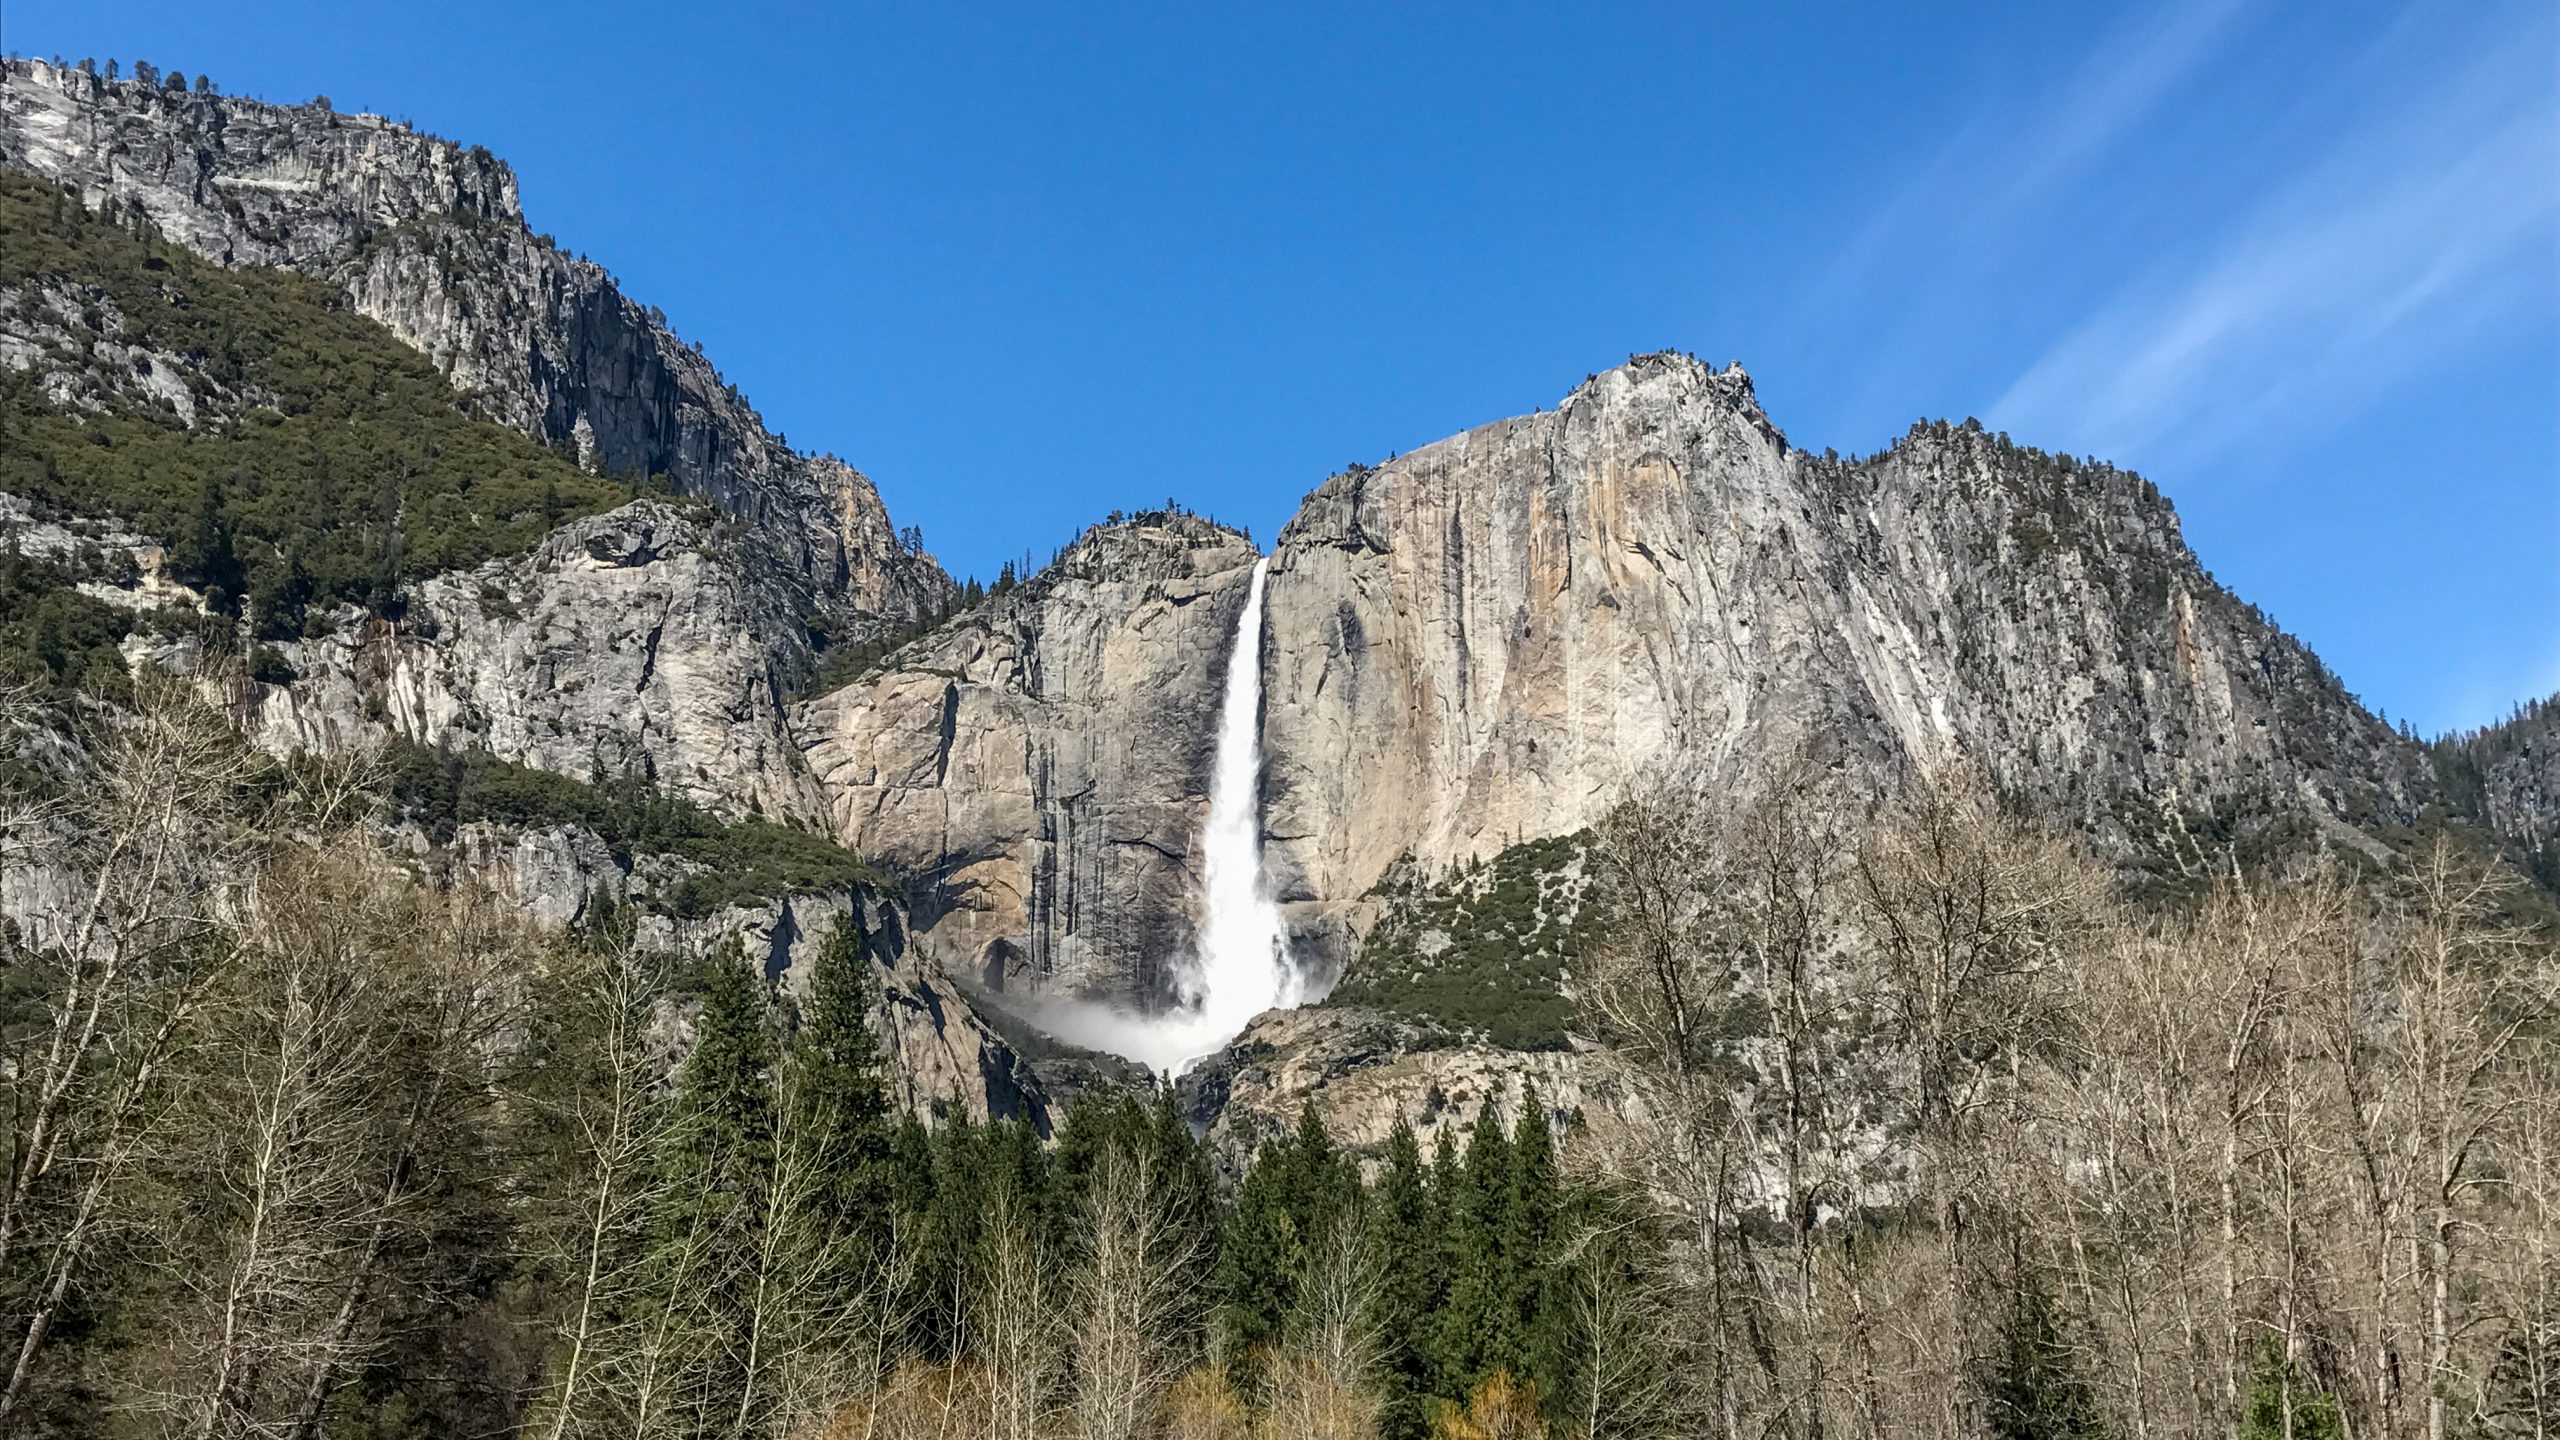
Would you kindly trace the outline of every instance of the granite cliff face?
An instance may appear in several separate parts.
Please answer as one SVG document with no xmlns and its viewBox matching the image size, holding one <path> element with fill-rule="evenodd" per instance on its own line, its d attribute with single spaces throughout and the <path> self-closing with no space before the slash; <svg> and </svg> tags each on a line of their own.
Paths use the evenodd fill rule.
<svg viewBox="0 0 2560 1440">
<path fill-rule="evenodd" d="M 802 591 L 754 559 L 755 532 L 706 505 L 652 500 L 565 525 L 529 555 L 418 581 L 397 624 L 349 614 L 331 633 L 280 647 L 300 677 L 293 685 L 269 687 L 256 722 L 273 749 L 335 753 L 395 735 L 430 746 L 486 749 L 504 759 L 580 779 L 595 775 L 641 775 L 715 813 L 815 820 L 818 798 L 784 725 L 784 703 L 799 670 L 777 638 L 794 634 Z"/>
<path fill-rule="evenodd" d="M 1268 852 L 1302 959 L 1322 973 L 1347 962 L 1373 909 L 1365 898 L 1399 861 L 1427 873 L 1591 824 L 1630 790 L 1679 771 L 1735 784 L 1757 763 L 1800 749 L 1884 787 L 1904 768 L 1963 754 L 2122 856 L 2164 819 L 2230 808 L 2295 813 L 2355 844 L 2355 825 L 2410 817 L 2434 789 L 2421 755 L 2349 697 L 2310 653 L 2212 581 L 2185 547 L 2169 505 L 2139 476 L 2021 449 L 1974 426 L 1925 425 L 1864 461 L 1810 456 L 1787 445 L 1740 372 L 1656 354 L 1593 378 L 1552 411 L 1501 422 L 1325 482 L 1280 536 L 1269 581 L 1265 731 Z M 1141 525 L 1096 531 L 1035 584 L 915 645 L 885 674 L 803 709 L 799 722 L 838 837 L 912 876 L 920 942 L 997 982 L 1144 998 L 1190 927 L 1184 904 L 1223 643 L 1252 555 Z"/>
<path fill-rule="evenodd" d="M 907 876 L 918 942 L 986 986 L 1142 1003 L 1164 997 L 1167 963 L 1189 945 L 1214 720 L 1228 647 L 1256 553 L 1244 538 L 1191 516 L 1162 515 L 1089 532 L 1032 582 L 967 613 L 895 656 L 886 671 L 801 707 L 794 719 L 838 841 Z"/>
<path fill-rule="evenodd" d="M 2440 740 L 2433 748 L 2439 773 L 2443 776 L 2451 808 L 2495 832 L 2535 858 L 2547 884 L 2560 888 L 2560 695 L 2524 703 L 2504 722 Z"/>
<path fill-rule="evenodd" d="M 1758 407 L 1745 374 L 1656 354 L 1591 379 L 1554 410 L 1491 425 L 1323 484 L 1280 537 L 1271 580 L 1270 832 L 1289 898 L 1310 909 L 1363 893 L 1402 855 L 1433 868 L 1588 824 L 1633 787 L 1680 770 L 1730 782 L 1754 762 L 1800 748 L 1883 781 L 1900 767 L 1962 752 L 1986 764 L 1996 781 L 2113 840 L 2125 806 L 2201 807 L 2248 792 L 2347 819 L 2409 812 L 2426 781 L 2413 749 L 2353 702 L 2308 652 L 2209 580 L 2184 546 L 2169 506 L 2138 476 L 2026 452 L 1971 427 L 1922 426 L 1876 458 L 1846 462 L 1793 451 Z"/>
<path fill-rule="evenodd" d="M 474 411 L 573 453 L 591 471 L 664 476 L 680 493 L 718 509 L 647 502 L 559 533 L 535 554 L 421 582 L 398 626 L 345 617 L 332 636 L 286 647 L 308 682 L 270 701 L 260 719 L 277 744 L 327 745 L 392 732 L 426 743 L 465 743 L 564 774 L 645 772 L 719 813 L 814 817 L 817 801 L 782 722 L 783 697 L 806 676 L 813 621 L 841 639 L 881 633 L 947 606 L 952 585 L 930 558 L 902 546 L 871 482 L 838 460 L 789 451 L 703 357 L 621 292 L 603 270 L 527 232 L 511 171 L 493 157 L 379 118 L 118 82 L 37 62 L 10 60 L 0 70 L 0 162 L 79 189 L 89 203 L 133 210 L 169 238 L 225 266 L 282 266 L 319 279 L 442 368 Z M 2 362 L 40 362 L 47 315 L 75 298 L 0 295 Z M 157 377 L 188 373 L 174 355 L 140 368 Z"/>
<path fill-rule="evenodd" d="M 872 483 L 837 459 L 791 452 L 703 356 L 621 291 L 601 267 L 566 253 L 526 228 L 512 171 L 494 157 L 380 118 L 117 82 L 36 61 L 8 60 L 0 71 L 0 161 L 138 212 L 168 237 L 223 265 L 288 267 L 343 289 L 353 306 L 432 358 L 481 413 L 565 448 L 599 474 L 667 475 L 682 492 L 706 497 L 758 528 L 769 562 L 806 578 L 817 601 L 856 617 L 912 618 L 946 601 L 950 582 L 930 560 L 902 548 Z"/>
</svg>

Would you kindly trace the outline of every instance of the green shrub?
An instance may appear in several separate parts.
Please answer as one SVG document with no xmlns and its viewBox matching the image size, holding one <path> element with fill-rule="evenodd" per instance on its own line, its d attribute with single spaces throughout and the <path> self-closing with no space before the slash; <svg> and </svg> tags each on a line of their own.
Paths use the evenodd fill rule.
<svg viewBox="0 0 2560 1440">
<path fill-rule="evenodd" d="M 1588 835 L 1579 834 L 1523 843 L 1435 883 L 1398 882 L 1387 887 L 1385 910 L 1327 1003 L 1368 1007 L 1434 1021 L 1508 1048 L 1530 1050 L 1562 1048 L 1575 1012 L 1568 990 L 1574 966 L 1595 938 L 1596 914 L 1587 902 Z"/>
</svg>

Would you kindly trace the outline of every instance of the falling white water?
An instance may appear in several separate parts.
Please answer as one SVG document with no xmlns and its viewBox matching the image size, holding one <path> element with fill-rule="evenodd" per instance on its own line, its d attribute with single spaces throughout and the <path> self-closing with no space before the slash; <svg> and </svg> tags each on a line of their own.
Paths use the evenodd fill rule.
<svg viewBox="0 0 2560 1440">
<path fill-rule="evenodd" d="M 1221 710 L 1208 817 L 1203 838 L 1204 890 L 1198 954 L 1192 972 L 1184 977 L 1182 1004 L 1198 1011 L 1223 1042 L 1263 1010 L 1298 1004 L 1298 976 L 1289 961 L 1281 915 L 1264 878 L 1260 796 L 1261 640 L 1267 560 L 1258 560 L 1231 649 Z"/>
<path fill-rule="evenodd" d="M 1267 559 L 1255 567 L 1231 646 L 1216 740 L 1208 816 L 1202 838 L 1203 883 L 1194 950 L 1177 965 L 1173 1007 L 1157 1014 L 1134 1015 L 1084 1003 L 1054 1006 L 1041 1017 L 1062 1038 L 1123 1054 L 1170 1076 L 1222 1048 L 1262 1011 L 1303 1003 L 1302 982 L 1287 953 L 1285 929 L 1263 872 L 1259 786 L 1262 634 Z"/>
</svg>

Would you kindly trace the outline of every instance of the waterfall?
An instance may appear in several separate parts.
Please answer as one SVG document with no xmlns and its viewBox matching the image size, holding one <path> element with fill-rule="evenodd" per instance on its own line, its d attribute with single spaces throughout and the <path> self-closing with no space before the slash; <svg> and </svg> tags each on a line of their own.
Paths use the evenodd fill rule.
<svg viewBox="0 0 2560 1440">
<path fill-rule="evenodd" d="M 1196 957 L 1181 986 L 1182 1009 L 1196 1010 L 1223 1037 L 1232 1037 L 1255 1013 L 1299 1002 L 1297 975 L 1289 962 L 1281 916 L 1264 877 L 1259 782 L 1263 610 L 1268 559 L 1257 560 L 1231 647 L 1217 735 L 1209 811 L 1202 842 L 1204 886 Z"/>
<path fill-rule="evenodd" d="M 1200 842 L 1202 885 L 1193 946 L 1176 964 L 1170 1008 L 1144 1016 L 1087 1002 L 1054 1002 L 1040 1008 L 1039 1023 L 1066 1040 L 1130 1057 L 1169 1077 L 1223 1048 L 1261 1011 L 1303 1003 L 1303 980 L 1289 958 L 1282 917 L 1264 876 L 1259 786 L 1263 614 L 1267 559 L 1258 559 L 1230 646 L 1214 749 L 1209 810 Z"/>
</svg>

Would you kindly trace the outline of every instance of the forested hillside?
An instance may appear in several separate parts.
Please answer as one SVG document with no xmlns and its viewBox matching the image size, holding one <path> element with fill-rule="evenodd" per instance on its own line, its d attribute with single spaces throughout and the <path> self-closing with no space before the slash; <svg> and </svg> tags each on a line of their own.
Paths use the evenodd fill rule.
<svg viewBox="0 0 2560 1440">
<path fill-rule="evenodd" d="M 0 370 L 0 489 L 64 514 L 125 519 L 170 547 L 172 577 L 209 594 L 217 611 L 248 611 L 266 638 L 298 637 L 310 609 L 348 603 L 395 607 L 404 580 L 523 551 L 564 520 L 627 501 L 631 488 L 590 474 L 511 430 L 464 414 L 459 397 L 426 359 L 316 283 L 282 270 L 224 270 L 167 241 L 137 216 L 89 209 L 77 194 L 16 172 L 0 172 L 0 298 L 13 342 L 42 350 Z"/>
</svg>

